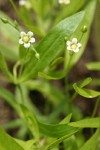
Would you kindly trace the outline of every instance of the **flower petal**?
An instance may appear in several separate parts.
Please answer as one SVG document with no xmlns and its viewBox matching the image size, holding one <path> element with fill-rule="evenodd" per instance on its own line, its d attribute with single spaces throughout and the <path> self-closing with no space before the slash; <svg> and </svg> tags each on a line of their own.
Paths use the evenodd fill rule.
<svg viewBox="0 0 100 150">
<path fill-rule="evenodd" d="M 67 46 L 67 50 L 72 50 L 70 46 Z"/>
<path fill-rule="evenodd" d="M 72 42 L 71 41 L 67 41 L 66 43 L 68 46 L 71 45 Z"/>
<path fill-rule="evenodd" d="M 29 31 L 27 34 L 31 37 L 33 36 L 33 32 Z"/>
<path fill-rule="evenodd" d="M 29 42 L 34 43 L 35 42 L 35 38 L 33 38 L 35 37 L 31 38 Z"/>
<path fill-rule="evenodd" d="M 57 2 L 61 3 L 64 1 L 60 0 Z"/>
<path fill-rule="evenodd" d="M 24 47 L 27 48 L 29 48 L 30 47 L 30 43 L 24 43 Z"/>
<path fill-rule="evenodd" d="M 22 37 L 26 35 L 26 33 L 22 31 L 20 34 L 21 38 Z"/>
<path fill-rule="evenodd" d="M 72 41 L 72 43 L 77 43 L 77 38 L 73 38 Z"/>
<path fill-rule="evenodd" d="M 23 44 L 24 42 L 21 40 L 23 39 L 19 39 L 19 44 Z"/>
<path fill-rule="evenodd" d="M 19 3 L 19 5 L 23 6 L 24 4 L 25 6 L 26 1 L 24 0 L 20 0 Z"/>
<path fill-rule="evenodd" d="M 67 1 L 63 3 L 68 4 L 70 3 L 70 0 L 65 0 Z"/>
<path fill-rule="evenodd" d="M 79 43 L 76 45 L 80 48 L 82 45 L 83 44 Z"/>
<path fill-rule="evenodd" d="M 72 51 L 76 52 L 75 53 L 79 52 L 79 48 L 76 49 Z"/>
</svg>

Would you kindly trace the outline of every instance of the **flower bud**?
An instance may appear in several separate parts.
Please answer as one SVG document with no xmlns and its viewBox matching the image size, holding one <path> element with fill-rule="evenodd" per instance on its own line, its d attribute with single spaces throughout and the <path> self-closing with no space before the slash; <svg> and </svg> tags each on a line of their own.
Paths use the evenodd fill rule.
<svg viewBox="0 0 100 150">
<path fill-rule="evenodd" d="M 15 19 L 14 24 L 15 28 L 18 27 L 18 23 Z"/>
<path fill-rule="evenodd" d="M 35 56 L 38 60 L 40 57 L 39 53 L 36 53 Z"/>
<path fill-rule="evenodd" d="M 64 40 L 67 41 L 68 39 L 67 35 L 65 38 L 64 36 Z"/>
<path fill-rule="evenodd" d="M 6 24 L 7 22 L 8 24 L 8 20 L 5 18 L 1 18 L 2 22 Z"/>
<path fill-rule="evenodd" d="M 84 25 L 81 30 L 83 33 L 87 32 L 87 27 L 88 26 Z"/>
</svg>

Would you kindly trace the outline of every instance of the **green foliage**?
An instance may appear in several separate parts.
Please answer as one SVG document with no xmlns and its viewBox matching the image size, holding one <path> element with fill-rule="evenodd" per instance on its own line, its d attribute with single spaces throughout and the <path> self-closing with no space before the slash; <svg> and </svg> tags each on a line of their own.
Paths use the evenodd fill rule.
<svg viewBox="0 0 100 150">
<path fill-rule="evenodd" d="M 71 70 L 81 58 L 87 44 L 96 7 L 97 1 L 93 0 L 85 1 L 87 0 L 71 0 L 69 4 L 61 4 L 56 0 L 29 0 L 25 5 L 17 7 L 16 3 L 12 0 L 10 1 L 20 21 L 12 20 L 2 11 L 0 11 L 0 41 L 0 80 L 3 82 L 13 86 L 12 92 L 4 87 L 0 87 L 0 97 L 8 103 L 18 115 L 18 117 L 3 125 L 0 129 L 0 150 L 57 150 L 61 149 L 68 150 L 99 150 L 98 144 L 100 140 L 100 117 L 95 114 L 98 107 L 100 99 L 100 92 L 97 90 L 100 85 L 100 79 L 98 78 L 93 79 L 89 77 L 77 80 L 73 85 L 69 79 L 69 73 Z M 73 102 L 79 94 L 85 99 L 88 98 L 93 98 L 95 106 L 92 113 L 85 117 L 83 111 Z M 98 71 L 100 70 L 100 61 L 95 62 L 89 62 L 85 64 L 87 70 Z M 13 138 L 1 128 L 8 129 L 17 129 L 16 138 Z M 90 138 L 85 141 L 84 129 L 86 128 L 90 128 Z M 37 42 L 33 44 L 31 42 L 31 36 L 28 35 L 28 31 L 32 31 Z M 73 40 L 71 39 L 76 38 L 78 43 L 69 42 L 71 50 L 69 51 L 66 43 Z M 84 87 L 90 85 L 95 85 L 94 91 Z M 79 52 L 74 54 L 74 47 L 76 50 L 79 48 Z M 23 37 L 20 32 L 26 30 Z M 29 48 L 25 48 L 25 44 L 30 44 Z M 81 47 L 77 47 L 79 42 L 81 43 Z M 93 132 L 93 128 L 97 129 L 95 133 Z M 19 38 L 22 41 L 18 43 Z"/>
<path fill-rule="evenodd" d="M 32 54 L 30 60 L 25 67 L 25 69 L 20 79 L 22 81 L 20 82 L 28 80 L 36 76 L 38 72 L 43 71 L 50 63 L 52 61 L 64 50 L 65 42 L 64 38 L 65 38 L 66 35 L 67 37 L 71 36 L 78 26 L 84 16 L 84 12 L 80 12 L 62 21 L 55 26 L 39 44 L 36 48 L 36 49 L 40 55 L 40 60 L 38 61 L 35 59 L 33 55 Z M 34 65 L 34 69 L 33 67 Z M 31 61 L 32 60 L 34 61 Z"/>
<path fill-rule="evenodd" d="M 80 95 L 87 98 L 92 98 L 100 96 L 100 92 L 92 90 L 91 90 L 84 88 L 79 88 L 76 83 L 73 85 L 73 86 L 76 92 Z"/>
<path fill-rule="evenodd" d="M 13 78 L 13 77 L 10 72 L 7 65 L 5 60 L 1 52 L 0 54 L 0 71 L 1 69 L 3 73 L 4 72 L 7 76 L 9 79 L 10 80 L 14 79 Z"/>
<path fill-rule="evenodd" d="M 52 125 L 46 124 L 48 125 L 40 123 L 39 122 L 40 130 L 44 135 L 51 137 L 59 138 L 68 134 L 68 135 L 77 131 L 79 131 L 75 128 L 71 127 L 66 124 L 56 125 Z"/>
<path fill-rule="evenodd" d="M 66 52 L 66 63 L 65 63 L 67 70 L 70 70 L 78 61 L 82 55 L 85 49 L 88 39 L 91 27 L 91 25 L 94 15 L 94 13 L 96 5 L 96 1 L 95 0 L 91 0 L 86 3 L 88 3 L 85 8 L 85 15 L 81 23 L 77 29 L 72 36 L 72 37 L 76 37 L 80 40 L 82 44 L 82 48 L 81 49 L 77 55 L 72 55 L 71 58 L 71 62 L 70 59 L 70 55 L 69 55 L 67 50 Z M 84 25 L 88 26 L 87 27 L 87 31 L 82 37 L 80 30 L 81 32 L 81 30 Z M 70 60 L 70 64 L 69 62 Z M 90 16 L 92 17 L 89 17 Z"/>
<path fill-rule="evenodd" d="M 8 24 L 4 24 L 1 20 L 1 19 L 0 20 L 0 33 L 2 38 L 0 40 L 0 50 L 4 56 L 8 59 L 6 60 L 16 61 L 18 57 L 18 43 L 17 41 L 19 37 L 19 33 L 15 28 Z M 13 21 L 5 14 L 1 11 L 0 12 L 0 18 L 3 18 L 7 18 L 7 21 L 8 19 L 10 23 L 13 24 Z"/>
<path fill-rule="evenodd" d="M 100 131 L 98 129 L 93 136 L 80 148 L 80 150 L 84 150 L 88 149 L 89 150 L 93 150 L 97 149 L 97 145 L 99 140 L 100 135 Z M 98 148 L 98 150 L 99 150 L 99 149 Z"/>
<path fill-rule="evenodd" d="M 93 62 L 89 63 L 86 65 L 87 69 L 92 70 L 99 71 L 100 69 L 100 62 Z"/>
<path fill-rule="evenodd" d="M 81 120 L 76 122 L 72 122 L 68 124 L 74 127 L 85 128 L 99 128 L 100 124 L 100 118 L 98 117 L 96 118 L 92 118 Z"/>
<path fill-rule="evenodd" d="M 21 108 L 23 113 L 22 117 L 23 115 L 23 118 L 28 125 L 29 128 L 31 132 L 36 139 L 37 141 L 39 138 L 39 129 L 38 124 L 36 120 L 35 116 L 33 116 L 33 114 L 29 111 L 28 110 L 25 106 L 21 105 Z"/>
<path fill-rule="evenodd" d="M 5 150 L 9 149 L 10 150 L 14 149 L 15 150 L 24 150 L 17 142 L 6 133 L 5 134 L 4 130 L 0 128 L 0 149 Z"/>
</svg>

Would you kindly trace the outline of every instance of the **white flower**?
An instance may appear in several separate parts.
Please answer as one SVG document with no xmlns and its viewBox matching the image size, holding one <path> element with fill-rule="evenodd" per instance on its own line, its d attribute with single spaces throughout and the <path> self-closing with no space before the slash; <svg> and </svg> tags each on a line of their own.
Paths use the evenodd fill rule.
<svg viewBox="0 0 100 150">
<path fill-rule="evenodd" d="M 34 43 L 35 42 L 35 38 L 33 36 L 33 32 L 29 31 L 30 32 L 26 33 L 22 31 L 20 34 L 21 39 L 20 37 L 19 42 L 19 44 L 23 44 L 25 48 L 29 48 L 31 43 Z"/>
<path fill-rule="evenodd" d="M 30 4 L 29 0 L 19 0 L 19 4 L 20 6 L 24 6 L 29 9 L 31 8 L 31 4 Z"/>
<path fill-rule="evenodd" d="M 69 4 L 70 2 L 70 0 L 58 0 L 58 3 L 63 4 Z"/>
<path fill-rule="evenodd" d="M 25 6 L 26 1 L 27 0 L 19 0 L 19 5 L 23 6 L 24 4 Z"/>
<path fill-rule="evenodd" d="M 67 50 L 73 51 L 73 52 L 77 53 L 82 45 L 81 43 L 78 43 L 77 38 L 73 38 L 72 41 L 68 41 L 66 42 L 67 48 Z"/>
</svg>

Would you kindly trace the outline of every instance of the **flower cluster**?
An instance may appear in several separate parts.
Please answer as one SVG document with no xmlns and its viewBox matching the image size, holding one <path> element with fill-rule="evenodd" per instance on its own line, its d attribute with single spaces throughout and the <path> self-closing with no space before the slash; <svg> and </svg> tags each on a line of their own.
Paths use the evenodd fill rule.
<svg viewBox="0 0 100 150">
<path fill-rule="evenodd" d="M 26 33 L 22 31 L 20 34 L 21 39 L 20 37 L 19 42 L 19 44 L 23 44 L 25 48 L 29 48 L 31 43 L 34 43 L 35 42 L 35 38 L 33 36 L 33 32 L 29 31 L 30 32 Z"/>
<path fill-rule="evenodd" d="M 58 3 L 63 4 L 69 4 L 70 2 L 70 0 L 58 0 Z"/>
<path fill-rule="evenodd" d="M 72 51 L 76 53 L 80 51 L 79 50 L 82 45 L 80 42 L 79 44 L 77 38 L 73 38 L 72 41 L 68 41 L 66 42 L 67 48 L 67 50 Z"/>
</svg>

